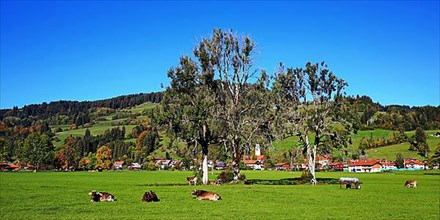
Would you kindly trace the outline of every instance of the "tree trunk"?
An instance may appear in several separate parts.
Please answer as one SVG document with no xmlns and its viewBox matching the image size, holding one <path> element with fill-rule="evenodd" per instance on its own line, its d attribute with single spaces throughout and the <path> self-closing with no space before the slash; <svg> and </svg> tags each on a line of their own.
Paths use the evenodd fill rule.
<svg viewBox="0 0 440 220">
<path fill-rule="evenodd" d="M 240 171 L 239 167 L 241 156 L 239 149 L 239 144 L 238 137 L 236 137 L 233 144 L 234 144 L 233 149 L 233 160 L 232 165 L 234 177 L 234 181 L 239 181 L 240 177 Z"/>
<path fill-rule="evenodd" d="M 202 170 L 203 174 L 202 179 L 203 184 L 206 185 L 208 184 L 208 157 L 207 153 L 203 152 L 203 153 L 202 157 L 203 155 Z"/>
<path fill-rule="evenodd" d="M 313 148 L 310 144 L 309 139 L 307 135 L 305 135 L 305 142 L 307 150 L 307 159 L 308 171 L 311 176 L 312 176 L 311 183 L 312 185 L 316 185 L 315 168 L 316 149 L 316 148 L 314 145 Z"/>
<path fill-rule="evenodd" d="M 203 140 L 201 144 L 202 148 L 202 160 L 203 158 L 202 165 L 202 183 L 205 185 L 209 184 L 208 183 L 208 145 L 209 145 L 207 141 L 206 141 L 208 137 L 208 129 L 206 124 L 204 125 L 203 126 Z"/>
</svg>

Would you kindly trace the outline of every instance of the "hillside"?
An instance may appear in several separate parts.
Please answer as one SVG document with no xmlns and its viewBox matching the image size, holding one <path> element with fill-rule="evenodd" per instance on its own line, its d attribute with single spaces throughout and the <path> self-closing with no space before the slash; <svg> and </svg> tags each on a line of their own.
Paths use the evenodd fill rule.
<svg viewBox="0 0 440 220">
<path fill-rule="evenodd" d="M 155 108 L 158 105 L 154 103 L 143 103 L 143 104 L 129 108 L 119 110 L 104 116 L 105 120 L 100 120 L 88 128 L 79 128 L 71 131 L 68 126 L 60 126 L 64 130 L 61 132 L 56 132 L 56 137 L 60 140 L 54 143 L 55 147 L 60 147 L 68 136 L 80 137 L 84 136 L 86 129 L 88 129 L 92 135 L 102 135 L 104 132 L 113 128 L 121 128 L 123 125 L 128 132 L 129 132 L 137 125 L 129 123 L 131 122 L 129 117 L 124 118 L 112 119 L 119 114 L 123 113 L 140 114 L 136 119 L 139 121 L 147 117 L 141 113 Z M 397 153 L 401 153 L 405 157 L 424 159 L 417 152 L 408 150 L 410 145 L 408 141 L 403 143 L 371 149 L 366 150 L 366 155 L 370 158 L 381 158 L 389 160 L 395 160 Z M 374 130 L 361 130 L 351 136 L 352 144 L 348 147 L 347 151 L 351 154 L 358 151 L 358 147 L 363 137 L 376 139 L 389 137 L 394 132 L 393 130 L 379 129 Z M 275 150 L 274 154 L 279 154 L 294 147 L 298 140 L 296 137 L 291 137 L 284 140 L 274 141 L 273 146 Z M 434 137 L 431 135 L 440 131 L 440 130 L 430 130 L 425 132 L 427 133 L 427 141 L 432 152 L 440 143 L 440 138 Z M 166 145 L 170 138 L 162 136 L 163 141 L 161 145 Z M 404 133 L 409 137 L 414 135 L 414 131 L 409 131 Z M 136 138 L 130 138 L 125 140 L 128 142 L 136 143 Z M 156 153 L 162 156 L 164 153 L 159 149 Z M 170 155 L 177 158 L 180 156 L 174 155 Z"/>
<path fill-rule="evenodd" d="M 162 93 L 151 93 L 116 97 L 112 99 L 89 102 L 60 101 L 47 104 L 32 105 L 19 109 L 1 110 L 0 131 L 1 160 L 8 162 L 21 162 L 20 158 L 28 152 L 27 145 L 35 138 L 43 141 L 45 135 L 51 139 L 46 148 L 50 156 L 46 159 L 47 163 L 51 163 L 55 160 L 54 166 L 59 167 L 67 166 L 65 160 L 71 160 L 70 164 L 74 164 L 82 169 L 86 169 L 83 161 L 94 161 L 101 147 L 106 146 L 111 154 L 111 160 L 140 161 L 147 163 L 154 157 L 165 157 L 189 161 L 192 157 L 200 157 L 200 148 L 188 147 L 182 142 L 176 142 L 170 146 L 170 139 L 166 134 L 149 123 L 152 111 L 160 103 L 155 103 L 161 99 Z M 374 102 L 368 97 L 347 97 L 349 107 L 355 110 L 359 118 L 353 124 L 359 130 L 351 135 L 348 147 L 336 149 L 331 152 L 336 159 L 341 160 L 356 158 L 378 158 L 390 160 L 395 160 L 397 153 L 401 153 L 404 157 L 423 159 L 416 151 L 409 151 L 410 142 L 394 141 L 399 135 L 397 129 L 411 128 L 405 132 L 406 138 L 414 135 L 412 128 L 421 127 L 426 130 L 428 146 L 433 152 L 439 144 L 440 139 L 430 135 L 439 131 L 440 117 L 440 107 L 433 107 L 383 106 Z M 293 148 L 298 149 L 295 154 L 298 161 L 302 156 L 297 137 L 290 137 L 283 140 L 275 140 L 271 146 L 263 146 L 263 153 L 269 156 L 273 163 L 288 161 Z M 230 155 L 221 147 L 210 146 L 208 158 L 225 160 L 230 159 Z M 253 148 L 246 150 L 245 154 L 253 154 Z M 140 102 L 144 99 L 151 99 L 155 102 Z M 86 166 L 90 168 L 94 167 L 93 163 Z"/>
</svg>

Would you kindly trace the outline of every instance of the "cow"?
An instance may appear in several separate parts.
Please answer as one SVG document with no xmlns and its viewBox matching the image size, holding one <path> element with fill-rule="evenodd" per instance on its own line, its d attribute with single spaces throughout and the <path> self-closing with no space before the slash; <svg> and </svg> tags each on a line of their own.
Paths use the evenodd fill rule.
<svg viewBox="0 0 440 220">
<path fill-rule="evenodd" d="M 94 190 L 88 194 L 91 196 L 91 202 L 103 202 L 107 201 L 111 202 L 112 201 L 116 201 L 115 197 L 111 194 L 106 192 L 98 192 Z"/>
<path fill-rule="evenodd" d="M 361 186 L 362 182 L 360 182 L 358 178 L 350 178 L 342 177 L 339 179 L 340 189 L 344 183 L 346 185 L 346 189 L 352 189 L 353 184 L 354 185 L 354 189 L 361 189 Z"/>
<path fill-rule="evenodd" d="M 197 199 L 200 200 L 207 200 L 216 201 L 221 200 L 221 196 L 218 194 L 213 192 L 202 190 L 193 190 L 191 194 Z"/>
<path fill-rule="evenodd" d="M 417 188 L 417 181 L 415 180 L 407 180 L 404 185 L 405 188 Z"/>
<path fill-rule="evenodd" d="M 154 194 L 156 193 L 150 190 L 149 192 L 145 192 L 142 199 L 143 202 L 158 202 L 160 201 L 156 194 Z"/>
<path fill-rule="evenodd" d="M 196 176 L 192 177 L 187 177 L 187 181 L 189 185 L 193 184 L 196 185 L 198 180 L 198 177 Z"/>
</svg>

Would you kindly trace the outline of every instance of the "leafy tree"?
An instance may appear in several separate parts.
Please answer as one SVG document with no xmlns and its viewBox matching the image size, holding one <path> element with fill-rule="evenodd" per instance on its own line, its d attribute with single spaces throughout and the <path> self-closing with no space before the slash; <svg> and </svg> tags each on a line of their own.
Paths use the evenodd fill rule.
<svg viewBox="0 0 440 220">
<path fill-rule="evenodd" d="M 298 136 L 302 145 L 307 158 L 307 171 L 313 185 L 317 184 L 316 183 L 315 171 L 316 157 L 317 152 L 330 147 L 339 147 L 347 145 L 347 136 L 352 128 L 350 121 L 352 113 L 343 102 L 343 91 L 347 84 L 342 79 L 338 78 L 329 70 L 324 62 L 320 64 L 313 64 L 309 62 L 304 69 L 300 68 L 289 68 L 285 70 L 284 66 L 280 63 L 280 68 L 275 78 L 273 90 L 277 113 L 275 123 L 278 133 Z"/>
<path fill-rule="evenodd" d="M 71 136 L 70 135 L 67 139 L 66 137 L 65 143 L 59 151 L 56 156 L 57 162 L 59 163 L 58 166 L 63 169 L 70 169 L 71 166 L 75 166 L 77 157 L 76 156 L 77 153 L 74 146 L 75 144 L 75 138 Z"/>
<path fill-rule="evenodd" d="M 21 150 L 19 158 L 23 161 L 21 162 L 29 163 L 35 166 L 36 170 L 39 170 L 41 166 L 47 165 L 51 165 L 54 157 L 54 151 L 53 153 L 54 148 L 52 143 L 47 135 L 43 134 L 35 133 L 31 133 L 24 141 L 23 146 Z"/>
<path fill-rule="evenodd" d="M 226 145 L 233 158 L 233 167 L 235 179 L 239 180 L 239 163 L 243 154 L 242 149 L 243 145 L 251 145 L 260 129 L 264 124 L 265 98 L 262 92 L 268 84 L 268 78 L 264 72 L 255 84 L 248 81 L 253 78 L 258 78 L 258 74 L 252 67 L 253 61 L 252 56 L 255 43 L 248 37 L 239 38 L 230 31 L 226 32 L 216 28 L 210 38 L 201 41 L 194 50 L 194 59 L 185 56 L 180 59 L 180 65 L 170 70 L 168 74 L 172 81 L 165 94 L 163 103 L 166 121 L 170 131 L 189 144 L 195 146 L 200 145 L 202 150 L 203 164 L 203 182 L 207 183 L 207 164 L 208 146 L 222 142 Z"/>
<path fill-rule="evenodd" d="M 149 126 L 147 129 L 142 132 L 141 133 L 137 139 L 136 143 L 136 147 L 137 153 L 141 158 L 138 159 L 146 158 L 149 155 L 155 150 L 156 150 L 160 143 L 160 139 L 159 134 L 156 128 L 154 127 Z"/>
<path fill-rule="evenodd" d="M 253 66 L 253 57 L 255 46 L 255 42 L 248 36 L 241 37 L 237 36 L 230 31 L 214 30 L 213 34 L 210 39 L 203 39 L 199 47 L 194 54 L 200 58 L 201 65 L 203 69 L 207 69 L 210 74 L 216 76 L 218 89 L 215 93 L 216 97 L 215 114 L 220 123 L 222 134 L 222 140 L 226 145 L 228 150 L 232 156 L 232 167 L 235 181 L 240 180 L 239 164 L 243 154 L 243 146 L 252 146 L 256 144 L 256 141 L 271 141 L 270 137 L 266 136 L 269 128 L 269 119 L 268 110 L 270 109 L 267 97 L 268 92 L 269 78 L 264 71 L 259 72 Z"/>
<path fill-rule="evenodd" d="M 96 166 L 100 166 L 104 169 L 110 169 L 112 166 L 112 152 L 110 148 L 104 145 L 99 148 L 96 153 Z"/>
<path fill-rule="evenodd" d="M 404 168 L 404 159 L 401 153 L 397 153 L 396 156 L 396 161 L 395 161 L 397 168 Z"/>
<path fill-rule="evenodd" d="M 428 162 L 431 168 L 436 166 L 439 167 L 440 165 L 440 143 L 439 143 L 436 149 L 433 154 L 429 157 Z"/>
<path fill-rule="evenodd" d="M 168 77 L 172 79 L 170 85 L 166 90 L 162 104 L 163 106 L 159 121 L 166 126 L 168 132 L 172 137 L 173 140 L 177 138 L 185 142 L 189 145 L 200 145 L 202 150 L 202 156 L 203 160 L 202 165 L 203 176 L 202 180 L 205 185 L 208 181 L 208 169 L 207 162 L 209 145 L 216 142 L 216 137 L 213 130 L 216 124 L 214 117 L 215 113 L 214 91 L 216 88 L 214 81 L 213 70 L 186 56 L 185 56 L 180 58 L 180 66 L 168 70 Z M 197 57 L 200 52 L 194 52 Z M 195 51 L 199 51 L 196 47 Z"/>
<path fill-rule="evenodd" d="M 427 158 L 428 157 L 428 153 L 430 150 L 428 145 L 426 141 L 426 135 L 424 131 L 419 127 L 418 127 L 415 132 L 415 135 L 412 137 L 411 142 L 410 150 L 417 150 L 420 155 Z"/>
</svg>

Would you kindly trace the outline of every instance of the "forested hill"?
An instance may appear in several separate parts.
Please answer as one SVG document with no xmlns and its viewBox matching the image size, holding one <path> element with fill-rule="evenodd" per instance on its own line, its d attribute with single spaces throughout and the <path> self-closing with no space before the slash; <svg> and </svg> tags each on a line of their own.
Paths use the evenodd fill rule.
<svg viewBox="0 0 440 220">
<path fill-rule="evenodd" d="M 12 109 L 4 109 L 0 110 L 0 121 L 8 117 L 14 117 L 22 119 L 30 117 L 41 119 L 46 119 L 49 117 L 57 115 L 77 115 L 81 113 L 86 114 L 92 109 L 97 108 L 104 108 L 119 109 L 133 107 L 146 102 L 158 103 L 162 101 L 163 92 L 154 92 L 150 93 L 144 93 L 120 96 L 113 98 L 94 101 L 58 101 L 47 103 L 27 105 L 20 109 L 17 106 Z"/>
</svg>

